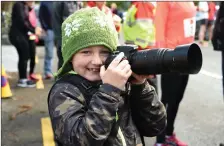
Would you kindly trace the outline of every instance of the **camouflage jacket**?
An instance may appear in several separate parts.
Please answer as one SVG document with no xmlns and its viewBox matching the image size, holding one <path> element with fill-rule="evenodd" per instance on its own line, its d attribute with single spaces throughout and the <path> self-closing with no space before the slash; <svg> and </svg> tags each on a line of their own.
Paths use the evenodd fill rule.
<svg viewBox="0 0 224 146">
<path fill-rule="evenodd" d="M 78 75 L 74 75 L 67 80 L 63 79 L 55 83 L 50 92 L 48 98 L 48 107 L 53 129 L 55 135 L 55 139 L 64 146 L 142 146 L 140 135 L 149 136 L 149 137 L 158 135 L 166 126 L 166 114 L 164 106 L 159 100 L 154 88 L 146 82 L 142 85 L 132 85 L 129 95 L 122 96 L 122 91 L 108 84 L 102 84 L 98 87 L 94 86 L 95 93 L 88 97 L 80 91 L 80 86 L 78 87 L 73 83 L 69 82 L 72 80 L 77 80 L 73 77 Z"/>
</svg>

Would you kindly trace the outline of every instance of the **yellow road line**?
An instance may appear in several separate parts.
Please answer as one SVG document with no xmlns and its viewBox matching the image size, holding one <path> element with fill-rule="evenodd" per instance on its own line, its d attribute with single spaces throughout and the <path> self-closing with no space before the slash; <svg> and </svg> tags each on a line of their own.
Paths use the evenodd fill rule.
<svg viewBox="0 0 224 146">
<path fill-rule="evenodd" d="M 37 76 L 39 80 L 36 82 L 36 88 L 39 89 L 44 89 L 44 84 L 43 83 L 42 76 L 39 74 L 35 75 Z"/>
<path fill-rule="evenodd" d="M 38 64 L 39 62 L 38 56 L 36 54 L 35 59 L 35 63 Z"/>
<path fill-rule="evenodd" d="M 45 117 L 47 118 L 41 118 L 42 132 L 43 142 L 43 146 L 56 146 L 55 142 L 54 141 L 54 137 L 52 127 L 51 122 L 49 117 Z"/>
</svg>

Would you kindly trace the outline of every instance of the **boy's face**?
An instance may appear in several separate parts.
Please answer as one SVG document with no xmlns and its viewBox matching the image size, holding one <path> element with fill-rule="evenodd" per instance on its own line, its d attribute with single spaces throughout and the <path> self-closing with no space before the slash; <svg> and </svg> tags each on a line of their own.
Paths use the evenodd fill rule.
<svg viewBox="0 0 224 146">
<path fill-rule="evenodd" d="M 85 78 L 90 81 L 97 81 L 101 80 L 100 75 L 100 68 L 103 64 L 108 56 L 109 56 L 110 52 L 106 47 L 102 46 L 93 46 L 91 47 L 85 48 L 81 50 L 74 55 L 72 59 L 73 70 L 81 76 Z"/>
</svg>

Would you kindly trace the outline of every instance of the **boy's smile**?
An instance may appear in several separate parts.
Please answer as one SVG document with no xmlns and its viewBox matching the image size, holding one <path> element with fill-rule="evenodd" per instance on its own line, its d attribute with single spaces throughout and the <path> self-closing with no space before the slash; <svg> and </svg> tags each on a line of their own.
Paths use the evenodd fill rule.
<svg viewBox="0 0 224 146">
<path fill-rule="evenodd" d="M 76 53 L 73 57 L 72 60 L 73 69 L 76 73 L 90 81 L 97 81 L 101 80 L 100 75 L 100 68 L 103 64 L 110 53 L 110 52 L 106 47 L 102 46 L 95 46 L 91 47 L 85 48 Z"/>
</svg>

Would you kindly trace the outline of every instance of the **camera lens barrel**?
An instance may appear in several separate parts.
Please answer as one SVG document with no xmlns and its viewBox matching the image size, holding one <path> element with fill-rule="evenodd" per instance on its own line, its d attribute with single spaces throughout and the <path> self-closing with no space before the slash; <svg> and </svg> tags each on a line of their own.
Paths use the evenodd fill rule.
<svg viewBox="0 0 224 146">
<path fill-rule="evenodd" d="M 125 58 L 127 58 L 131 66 L 132 71 L 140 75 L 160 74 L 171 73 L 192 74 L 197 74 L 200 70 L 202 66 L 202 54 L 200 48 L 197 44 L 193 43 L 191 44 L 181 45 L 176 47 L 175 49 L 162 48 L 156 49 L 144 50 L 138 51 L 135 49 L 130 49 L 130 45 L 129 47 L 125 46 L 120 47 L 120 51 L 125 53 Z M 108 57 L 105 63 L 105 68 L 106 66 L 106 69 L 113 59 L 117 56 L 119 52 L 114 53 Z"/>
<path fill-rule="evenodd" d="M 144 75 L 153 74 L 158 74 L 171 73 L 192 74 L 197 74 L 200 70 L 202 66 L 202 54 L 200 48 L 197 44 L 193 43 L 194 44 L 189 44 L 178 46 L 173 50 L 174 49 L 157 49 L 145 50 L 139 51 L 134 54 L 130 60 L 132 71 L 138 74 L 146 74 Z"/>
</svg>

